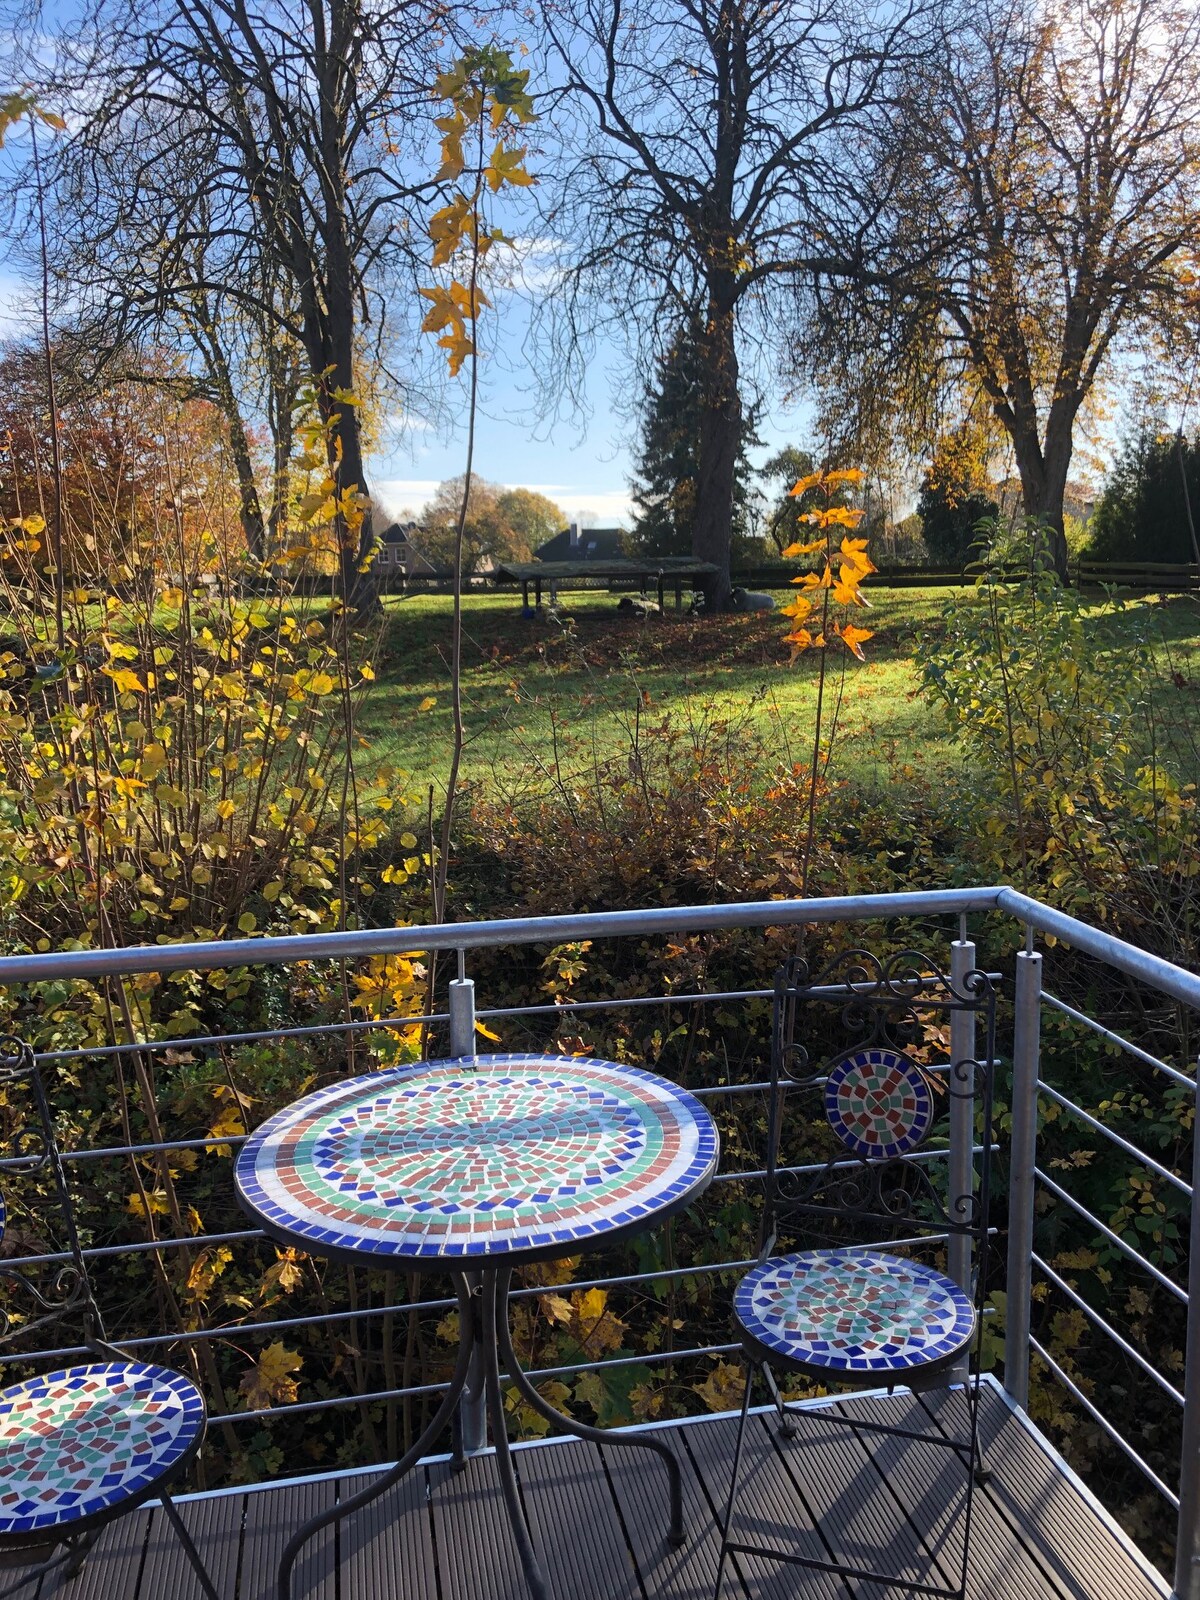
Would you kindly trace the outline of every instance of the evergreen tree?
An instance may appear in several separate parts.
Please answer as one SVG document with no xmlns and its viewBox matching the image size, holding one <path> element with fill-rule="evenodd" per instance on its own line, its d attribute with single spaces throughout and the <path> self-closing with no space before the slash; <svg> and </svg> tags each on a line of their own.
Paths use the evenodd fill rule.
<svg viewBox="0 0 1200 1600">
<path fill-rule="evenodd" d="M 1093 517 L 1090 555 L 1096 560 L 1194 563 L 1196 559 L 1176 436 L 1148 424 L 1126 442 L 1110 474 Z M 1181 443 L 1193 518 L 1200 527 L 1200 436 Z"/>
<path fill-rule="evenodd" d="M 691 555 L 693 548 L 693 527 L 696 519 L 703 381 L 703 324 L 695 315 L 677 333 L 665 355 L 660 360 L 643 402 L 636 476 L 631 483 L 632 499 L 637 511 L 632 535 L 639 553 L 650 555 Z M 754 432 L 753 412 L 742 420 L 734 487 L 732 552 L 735 559 L 760 554 L 746 549 L 749 542 L 761 543 L 753 536 L 751 470 L 745 451 L 760 442 Z"/>
<path fill-rule="evenodd" d="M 939 440 L 932 459 L 923 476 L 917 506 L 927 553 L 934 563 L 960 567 L 979 554 L 977 523 L 998 516 L 998 504 L 992 495 L 987 473 L 988 445 L 986 434 L 968 422 Z"/>
</svg>

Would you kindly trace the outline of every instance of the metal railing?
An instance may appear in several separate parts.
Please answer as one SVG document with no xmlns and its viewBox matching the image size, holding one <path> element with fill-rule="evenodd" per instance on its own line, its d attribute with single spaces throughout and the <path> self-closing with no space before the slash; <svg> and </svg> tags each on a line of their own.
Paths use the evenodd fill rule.
<svg viewBox="0 0 1200 1600">
<path fill-rule="evenodd" d="M 447 985 L 448 1009 L 421 1017 L 387 1017 L 156 1040 L 125 1040 L 43 1053 L 42 1062 L 103 1061 L 130 1053 L 214 1049 L 422 1024 L 448 1028 L 451 1054 L 472 1053 L 477 1021 L 637 1011 L 648 1006 L 731 1006 L 770 999 L 767 988 L 697 990 L 601 1000 L 556 999 L 552 1004 L 477 1008 L 474 982 L 467 974 L 471 953 L 485 949 L 822 924 L 946 918 L 951 973 L 959 977 L 976 962 L 967 919 L 999 912 L 1016 924 L 1012 1002 L 1012 1117 L 1008 1161 L 1007 1316 L 1004 1347 L 1005 1388 L 1022 1407 L 1029 1402 L 1031 1363 L 1060 1385 L 1179 1515 L 1174 1593 L 1182 1600 L 1200 1600 L 1200 1315 L 1200 1208 L 1191 1207 L 1186 1287 L 1108 1224 L 1039 1163 L 1039 1113 L 1051 1106 L 1190 1203 L 1193 1183 L 1108 1125 L 1044 1076 L 1041 1060 L 1042 1018 L 1049 1009 L 1195 1099 L 1197 1077 L 1045 989 L 1038 934 L 1200 1014 L 1200 977 L 1009 888 L 993 887 L 623 911 L 92 951 L 77 951 L 0 957 L 0 984 L 353 960 L 386 954 L 457 953 L 459 974 Z M 1177 1487 L 1166 1481 L 1032 1329 L 1034 1283 L 1061 1298 L 1182 1412 L 1182 1449 Z M 1036 1217 L 1048 1203 L 1186 1308 L 1187 1345 L 1182 1387 L 1159 1369 L 1034 1246 Z M 286 1331 L 454 1309 L 453 1297 L 433 1298 L 151 1334 L 123 1341 L 136 1350 L 277 1336 Z M 233 1427 L 344 1407 L 439 1394 L 446 1385 L 426 1383 L 296 1401 L 266 1409 L 220 1410 L 212 1421 Z M 97 1261 L 220 1245 L 251 1246 L 264 1236 L 255 1228 L 90 1245 L 86 1254 Z M 65 1150 L 68 1166 L 106 1160 L 131 1160 L 240 1145 L 235 1134 Z M 977 1149 L 970 1105 L 951 1118 L 947 1148 L 922 1153 L 921 1160 L 945 1161 L 951 1197 L 969 1189 Z M 649 1273 L 598 1276 L 568 1284 L 570 1291 L 657 1283 L 742 1271 L 749 1260 L 674 1265 Z M 609 1367 L 648 1366 L 735 1353 L 733 1342 L 603 1358 Z M 749 1082 L 713 1082 L 688 1086 L 710 1104 L 767 1089 L 760 1073 Z M 950 1059 L 973 1055 L 972 1017 L 964 1015 L 950 1042 Z M 972 1265 L 952 1239 L 948 1267 L 959 1282 L 968 1282 Z M 578 1374 L 602 1362 L 535 1370 L 536 1381 Z M 752 1166 L 721 1171 L 718 1184 L 750 1182 L 762 1174 Z M 485 1436 L 481 1417 L 464 1417 L 468 1445 L 478 1446 Z M 57 1360 L 84 1353 L 82 1345 L 39 1352 Z M 514 1291 L 517 1300 L 556 1291 L 535 1285 Z M 989 929 L 989 954 L 997 958 L 997 940 Z"/>
</svg>

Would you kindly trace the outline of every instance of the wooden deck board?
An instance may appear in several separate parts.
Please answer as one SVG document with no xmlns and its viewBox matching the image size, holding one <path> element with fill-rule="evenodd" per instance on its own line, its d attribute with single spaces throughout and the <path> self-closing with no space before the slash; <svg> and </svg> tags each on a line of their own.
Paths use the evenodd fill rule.
<svg viewBox="0 0 1200 1600">
<path fill-rule="evenodd" d="M 1111 1592 L 1122 1600 L 1159 1600 L 1161 1592 L 1129 1555 L 1112 1529 L 1089 1512 L 1087 1502 L 1030 1436 L 998 1396 L 988 1393 L 981 1411 L 980 1427 L 986 1465 L 993 1472 L 986 1499 L 1003 1514 L 1014 1535 L 1030 1550 L 1056 1587 L 1050 1592 L 1084 1600 Z M 949 1425 L 962 1427 L 966 1408 L 961 1394 L 943 1393 L 924 1397 L 923 1404 L 930 1414 Z M 1111 1589 L 1114 1572 L 1122 1574 L 1120 1590 Z"/>
<path fill-rule="evenodd" d="M 435 1552 L 425 1469 L 413 1471 L 371 1503 L 339 1523 L 339 1548 L 342 1594 L 348 1596 L 370 1596 L 372 1600 L 433 1600 L 437 1593 Z M 339 1487 L 339 1499 L 347 1499 L 378 1481 L 379 1474 L 343 1480 Z"/>
<path fill-rule="evenodd" d="M 210 1577 L 220 1595 L 233 1593 L 237 1579 L 246 1496 L 224 1495 L 205 1499 L 186 1500 L 176 1508 L 204 1561 Z M 153 1513 L 141 1582 L 141 1595 L 169 1595 L 171 1600 L 205 1600 L 197 1575 L 181 1549 L 176 1532 L 161 1511 Z"/>
<path fill-rule="evenodd" d="M 291 1485 L 282 1494 L 256 1493 L 247 1496 L 237 1600 L 276 1600 L 278 1564 L 291 1536 L 311 1517 L 334 1505 L 338 1486 L 334 1480 L 315 1480 Z M 325 1528 L 304 1546 L 292 1574 L 292 1600 L 337 1600 L 334 1554 L 336 1537 L 333 1528 Z M 147 1591 L 138 1600 L 158 1600 Z"/>
<path fill-rule="evenodd" d="M 688 1541 L 680 1548 L 668 1544 L 668 1496 L 659 1463 L 642 1459 L 638 1453 L 614 1445 L 600 1448 L 647 1594 L 654 1600 L 712 1600 L 716 1574 L 719 1540 L 712 1512 L 686 1446 L 684 1428 L 661 1430 L 659 1436 L 674 1454 L 682 1469 L 684 1525 Z M 735 1577 L 727 1589 L 728 1600 L 744 1600 L 744 1592 Z"/>
<path fill-rule="evenodd" d="M 589 1600 L 641 1600 L 642 1590 L 637 1570 L 597 1445 L 574 1440 L 570 1445 L 520 1450 L 516 1458 L 534 1545 L 539 1550 L 553 1593 L 563 1596 L 587 1596 Z M 650 1451 L 625 1449 L 643 1474 L 643 1493 L 667 1504 L 666 1472 Z"/>
<path fill-rule="evenodd" d="M 934 1429 L 960 1429 L 965 1408 L 961 1394 L 942 1392 L 923 1396 L 859 1397 L 838 1402 L 843 1423 L 800 1414 L 801 1437 L 789 1445 L 774 1439 L 774 1418 L 756 1414 L 750 1421 L 738 1536 L 775 1543 L 782 1531 L 808 1553 L 827 1558 L 833 1549 L 859 1566 L 922 1576 L 936 1560 L 936 1582 L 953 1574 L 959 1546 L 959 1470 L 955 1457 L 926 1443 L 875 1436 L 853 1426 L 855 1418 L 903 1423 L 919 1415 Z M 667 1484 L 661 1464 L 650 1452 L 573 1440 L 520 1449 L 515 1456 L 523 1503 L 556 1600 L 711 1600 L 737 1419 L 700 1418 L 658 1432 L 682 1465 L 688 1543 L 678 1551 L 666 1544 Z M 476 1457 L 457 1475 L 444 1460 L 426 1463 L 377 1502 L 311 1541 L 297 1568 L 293 1600 L 528 1600 L 491 1454 Z M 976 1496 L 970 1563 L 969 1600 L 1160 1600 L 1164 1593 L 1067 1474 L 990 1389 L 980 1414 L 991 1480 Z M 277 1564 L 287 1539 L 309 1515 L 359 1491 L 370 1480 L 360 1475 L 184 1500 L 179 1507 L 224 1600 L 275 1600 Z M 135 1512 L 105 1529 L 78 1578 L 22 1591 L 32 1600 L 199 1600 L 199 1586 L 159 1508 Z M 722 1600 L 889 1600 L 905 1591 L 739 1554 L 726 1579 Z"/>
<path fill-rule="evenodd" d="M 772 1545 L 779 1543 L 779 1527 L 790 1527 L 793 1544 L 801 1553 L 828 1560 L 828 1550 L 814 1526 L 812 1512 L 800 1500 L 791 1477 L 757 1415 L 747 1427 L 742 1468 L 739 1477 L 739 1500 L 734 1536 L 740 1543 Z M 757 1600 L 785 1600 L 792 1596 L 810 1600 L 846 1600 L 847 1586 L 832 1574 L 738 1553 L 735 1557 L 749 1593 Z M 737 1421 L 731 1418 L 713 1422 L 689 1435 L 689 1446 L 711 1503 L 723 1517 L 737 1432 Z"/>
<path fill-rule="evenodd" d="M 508 1523 L 492 1456 L 470 1457 L 459 1474 L 444 1461 L 428 1468 L 439 1575 L 439 1600 L 506 1600 L 528 1600 L 519 1560 Z M 368 1600 L 367 1596 L 354 1596 L 352 1600 Z"/>
</svg>

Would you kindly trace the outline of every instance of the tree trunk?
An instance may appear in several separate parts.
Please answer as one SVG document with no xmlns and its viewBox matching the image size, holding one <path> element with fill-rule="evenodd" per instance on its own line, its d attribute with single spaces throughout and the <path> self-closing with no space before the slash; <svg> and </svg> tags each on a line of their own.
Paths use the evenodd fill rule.
<svg viewBox="0 0 1200 1600">
<path fill-rule="evenodd" d="M 291 342 L 280 339 L 269 351 L 269 384 L 268 409 L 273 448 L 272 497 L 267 523 L 268 537 L 267 560 L 276 562 L 288 547 L 290 528 L 290 504 L 292 487 L 291 462 L 295 433 L 295 411 L 302 380 L 302 363 L 299 350 Z"/>
<path fill-rule="evenodd" d="M 229 441 L 237 475 L 239 495 L 239 512 L 249 556 L 255 563 L 262 564 L 266 558 L 265 522 L 246 432 L 240 418 L 232 415 L 228 420 Z"/>
<path fill-rule="evenodd" d="M 709 612 L 727 611 L 731 594 L 730 561 L 736 468 L 742 427 L 732 296 L 710 291 L 708 313 L 701 346 L 704 389 L 701 401 L 696 507 L 692 535 L 692 549 L 695 560 L 712 563 L 719 570 L 698 580 Z"/>
<path fill-rule="evenodd" d="M 1023 512 L 1027 518 L 1044 526 L 1048 535 L 1052 562 L 1063 585 L 1070 584 L 1069 558 L 1064 525 L 1064 500 L 1072 446 L 1071 428 L 1068 423 L 1064 432 L 1061 421 L 1052 414 L 1046 429 L 1046 447 L 1044 451 L 1035 433 L 1029 434 L 1020 429 L 1010 432 L 1021 483 Z"/>
<path fill-rule="evenodd" d="M 229 443 L 237 477 L 239 496 L 239 514 L 250 558 L 259 564 L 265 559 L 265 521 L 254 469 L 248 434 L 240 409 L 229 364 L 217 330 L 217 323 L 206 302 L 202 302 L 197 328 L 219 407 L 226 420 Z"/>
</svg>

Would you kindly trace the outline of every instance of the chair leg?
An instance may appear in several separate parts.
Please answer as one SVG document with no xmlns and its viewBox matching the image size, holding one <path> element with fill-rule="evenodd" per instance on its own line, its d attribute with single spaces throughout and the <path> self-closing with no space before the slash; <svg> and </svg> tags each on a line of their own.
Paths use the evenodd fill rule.
<svg viewBox="0 0 1200 1600">
<path fill-rule="evenodd" d="M 175 1532 L 184 1551 L 196 1574 L 207 1600 L 221 1600 L 195 1545 L 168 1493 L 164 1490 L 159 1494 L 163 1509 Z"/>
<path fill-rule="evenodd" d="M 747 1373 L 736 1443 L 728 1497 L 722 1527 L 721 1544 L 713 1600 L 720 1600 L 723 1581 L 729 1550 L 730 1534 L 735 1506 L 746 1429 L 755 1373 L 755 1364 L 747 1358 Z"/>
<path fill-rule="evenodd" d="M 772 1402 L 775 1406 L 779 1420 L 778 1436 L 787 1441 L 795 1440 L 798 1431 L 795 1424 L 786 1409 L 786 1404 L 780 1391 L 773 1372 L 768 1364 L 764 1363 L 762 1367 L 763 1376 Z"/>
<path fill-rule="evenodd" d="M 92 1537 L 84 1537 L 69 1543 L 41 1564 L 30 1569 L 11 1582 L 0 1587 L 0 1600 L 5 1600 L 32 1585 L 36 1585 L 51 1573 L 65 1567 L 69 1576 L 74 1576 L 80 1568 L 87 1550 L 93 1541 Z"/>
</svg>

